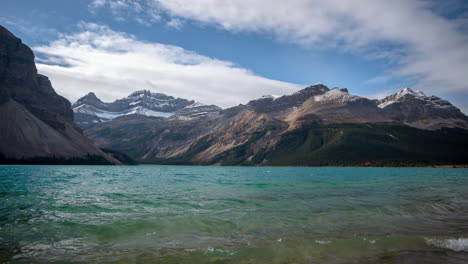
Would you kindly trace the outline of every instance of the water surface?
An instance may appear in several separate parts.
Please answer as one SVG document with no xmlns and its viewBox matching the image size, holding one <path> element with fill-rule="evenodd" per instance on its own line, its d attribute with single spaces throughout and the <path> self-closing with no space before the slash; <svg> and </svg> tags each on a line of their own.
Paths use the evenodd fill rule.
<svg viewBox="0 0 468 264">
<path fill-rule="evenodd" d="M 98 166 L 0 166 L 0 263 L 468 263 L 468 169 L 383 168 L 292 168 L 258 167 Z"/>
</svg>

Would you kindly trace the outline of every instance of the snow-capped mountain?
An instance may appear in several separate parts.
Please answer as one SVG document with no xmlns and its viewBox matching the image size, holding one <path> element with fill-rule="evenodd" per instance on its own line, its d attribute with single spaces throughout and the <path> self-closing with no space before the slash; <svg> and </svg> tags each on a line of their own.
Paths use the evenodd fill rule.
<svg viewBox="0 0 468 264">
<path fill-rule="evenodd" d="M 259 112 L 268 114 L 286 121 L 303 122 L 310 122 L 320 120 L 327 123 L 334 122 L 340 122 L 401 123 L 417 128 L 435 130 L 444 127 L 453 127 L 468 128 L 468 119 L 460 110 L 449 102 L 436 96 L 428 96 L 420 91 L 414 91 L 409 88 L 405 88 L 399 92 L 379 100 L 373 100 L 348 93 L 346 88 L 335 88 L 331 89 L 319 83 L 298 91 L 290 95 L 276 96 L 267 95 L 251 101 L 247 104 Z"/>
<path fill-rule="evenodd" d="M 415 91 L 409 88 L 404 88 L 403 90 L 377 101 L 377 106 L 393 116 L 394 119 L 414 127 L 425 129 L 437 129 L 443 127 L 455 127 L 468 128 L 468 119 L 460 110 L 449 102 L 436 96 L 429 96 L 420 91 Z"/>
<path fill-rule="evenodd" d="M 214 105 L 205 105 L 199 102 L 180 98 L 176 98 L 160 93 L 153 93 L 147 90 L 140 90 L 132 93 L 127 97 L 115 101 L 111 103 L 107 103 L 103 102 L 92 92 L 79 99 L 72 106 L 75 118 L 75 122 L 80 125 L 84 125 L 92 123 L 106 122 L 122 116 L 135 114 L 149 116 L 166 118 L 176 115 L 201 115 L 222 110 Z"/>
<path fill-rule="evenodd" d="M 466 118 L 458 109 L 442 99 L 407 89 L 381 100 L 374 100 L 351 94 L 344 88 L 336 88 L 330 89 L 321 84 L 316 84 L 288 95 L 280 96 L 264 96 L 245 105 L 240 105 L 197 118 L 189 113 L 204 106 L 195 103 L 185 106 L 175 113 L 188 112 L 190 117 L 184 116 L 157 119 L 140 116 L 129 116 L 83 127 L 84 133 L 101 147 L 132 153 L 134 159 L 148 163 L 169 164 L 231 165 L 298 165 L 363 164 L 369 159 L 391 165 L 400 164 L 407 166 L 408 162 L 421 165 L 438 163 L 443 164 L 457 163 L 466 164 L 466 151 L 468 144 L 468 130 L 449 128 L 454 126 L 468 128 Z M 94 103 L 100 105 L 100 102 L 94 99 Z"/>
</svg>

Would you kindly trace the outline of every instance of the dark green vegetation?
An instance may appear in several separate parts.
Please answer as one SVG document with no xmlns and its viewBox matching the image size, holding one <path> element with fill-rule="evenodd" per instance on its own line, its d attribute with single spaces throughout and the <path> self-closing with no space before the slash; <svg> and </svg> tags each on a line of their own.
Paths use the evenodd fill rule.
<svg viewBox="0 0 468 264">
<path fill-rule="evenodd" d="M 87 155 L 83 157 L 62 158 L 60 157 L 39 157 L 20 159 L 12 158 L 8 158 L 0 154 L 0 164 L 6 164 L 29 165 L 114 165 L 109 161 L 102 156 L 94 155 Z"/>
<path fill-rule="evenodd" d="M 264 154 L 268 165 L 327 166 L 363 166 L 365 162 L 370 161 L 373 166 L 421 166 L 451 164 L 468 164 L 468 131 L 463 129 L 445 128 L 435 131 L 422 130 L 406 126 L 392 125 L 362 124 L 333 124 L 324 126 L 312 124 L 290 132 L 283 135 L 275 150 Z"/>
<path fill-rule="evenodd" d="M 105 153 L 120 161 L 122 164 L 127 165 L 136 165 L 139 163 L 137 162 L 126 154 L 121 152 L 110 149 L 102 148 L 101 150 Z"/>
<path fill-rule="evenodd" d="M 248 165 L 287 166 L 363 166 L 367 162 L 371 162 L 371 166 L 418 166 L 468 164 L 468 130 L 453 128 L 444 128 L 436 131 L 422 130 L 402 125 L 386 124 L 332 124 L 326 125 L 315 123 L 302 126 L 295 130 L 289 131 L 281 135 L 277 143 L 272 148 L 256 149 L 256 144 L 268 131 L 261 131 L 253 134 L 247 142 L 217 155 L 208 162 L 198 162 L 192 160 L 194 156 L 210 147 L 214 140 L 206 137 L 199 139 L 185 152 L 178 156 L 165 159 L 148 157 L 144 160 L 137 160 L 141 163 L 175 165 L 208 165 L 212 164 L 225 165 Z M 119 151 L 127 151 L 128 144 L 123 144 L 121 150 L 117 144 L 111 146 Z M 145 140 L 139 143 L 132 141 L 132 145 L 143 145 Z M 134 159 L 142 153 L 132 152 Z M 150 136 L 142 133 L 143 138 Z"/>
</svg>

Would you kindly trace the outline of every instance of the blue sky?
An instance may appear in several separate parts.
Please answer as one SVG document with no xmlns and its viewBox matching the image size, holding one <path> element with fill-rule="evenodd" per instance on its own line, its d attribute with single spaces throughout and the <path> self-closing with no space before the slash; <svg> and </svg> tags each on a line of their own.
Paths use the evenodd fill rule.
<svg viewBox="0 0 468 264">
<path fill-rule="evenodd" d="M 50 77 L 56 90 L 72 101 L 92 90 L 106 102 L 122 97 L 137 89 L 146 89 L 224 106 L 232 106 L 266 94 L 286 94 L 319 81 L 330 87 L 347 87 L 353 94 L 372 97 L 381 97 L 408 86 L 448 99 L 468 113 L 468 22 L 467 1 L 391 1 L 368 0 L 357 1 L 335 0 L 326 1 L 304 0 L 279 1 L 275 0 L 243 0 L 231 1 L 197 0 L 190 1 L 176 0 L 77 0 L 73 1 L 53 0 L 36 1 L 18 0 L 3 0 L 0 12 L 0 22 L 35 50 L 39 72 Z"/>
</svg>

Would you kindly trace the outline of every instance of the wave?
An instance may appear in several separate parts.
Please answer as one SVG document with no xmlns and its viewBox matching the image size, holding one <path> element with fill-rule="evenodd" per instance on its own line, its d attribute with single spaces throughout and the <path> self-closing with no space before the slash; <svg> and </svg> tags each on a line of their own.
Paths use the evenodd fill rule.
<svg viewBox="0 0 468 264">
<path fill-rule="evenodd" d="M 468 252 L 468 238 L 462 238 L 454 239 L 456 238 L 445 239 L 441 239 L 427 238 L 425 239 L 427 244 L 442 248 L 450 249 L 456 251 L 464 251 Z"/>
</svg>

